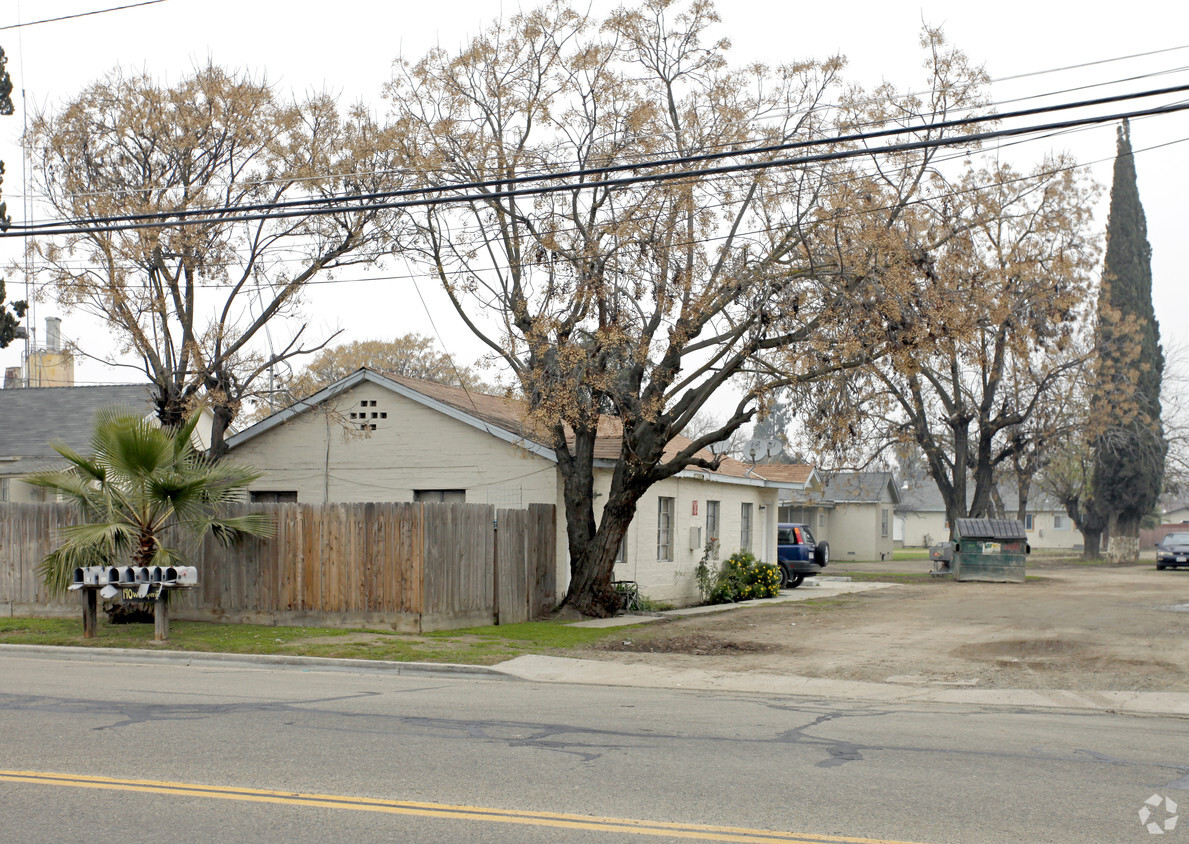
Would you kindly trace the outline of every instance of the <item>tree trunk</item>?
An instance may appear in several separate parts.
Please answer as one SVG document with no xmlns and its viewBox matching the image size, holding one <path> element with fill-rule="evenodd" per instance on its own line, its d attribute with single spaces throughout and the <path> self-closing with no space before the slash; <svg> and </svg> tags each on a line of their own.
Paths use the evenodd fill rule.
<svg viewBox="0 0 1189 844">
<path fill-rule="evenodd" d="M 1139 559 L 1139 522 L 1132 520 L 1119 520 L 1112 531 L 1108 548 L 1108 560 L 1115 564 L 1136 563 Z"/>
<path fill-rule="evenodd" d="M 212 460 L 220 460 L 225 454 L 227 449 L 225 436 L 233 420 L 234 413 L 232 409 L 224 405 L 217 405 L 212 408 L 213 417 L 208 454 Z"/>
<path fill-rule="evenodd" d="M 1092 560 L 1097 559 L 1100 555 L 1101 541 L 1103 532 L 1101 528 L 1082 527 L 1082 531 L 1084 540 L 1084 548 L 1082 558 L 1085 560 Z"/>
<path fill-rule="evenodd" d="M 638 432 L 631 445 L 624 448 L 624 457 L 616 467 L 603 509 L 596 523 L 593 505 L 593 450 L 595 430 L 577 432 L 574 438 L 574 454 L 559 453 L 567 518 L 567 536 L 570 559 L 570 582 L 563 604 L 567 604 L 584 615 L 606 617 L 614 614 L 620 607 L 620 597 L 610 585 L 618 549 L 635 514 L 641 497 L 656 479 L 647 467 L 648 452 L 652 449 L 655 432 Z"/>
</svg>

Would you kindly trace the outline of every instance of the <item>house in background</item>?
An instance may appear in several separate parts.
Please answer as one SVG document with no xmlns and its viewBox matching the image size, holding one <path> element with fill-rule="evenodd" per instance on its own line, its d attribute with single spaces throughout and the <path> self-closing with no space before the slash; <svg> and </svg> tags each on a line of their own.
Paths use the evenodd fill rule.
<svg viewBox="0 0 1189 844">
<path fill-rule="evenodd" d="M 810 525 L 816 539 L 830 542 L 831 557 L 836 561 L 851 560 L 878 560 L 891 556 L 895 515 L 900 499 L 892 474 L 887 472 L 822 472 L 823 480 L 791 493 L 781 508 L 781 522 L 798 522 Z"/>
<path fill-rule="evenodd" d="M 904 547 L 923 547 L 950 539 L 950 529 L 941 495 L 934 483 L 924 481 L 917 484 L 904 486 L 900 489 L 901 503 L 897 516 L 899 523 L 897 530 Z M 1024 523 L 1029 545 L 1034 549 L 1079 550 L 1083 547 L 1083 535 L 1074 527 L 1063 506 L 1052 497 L 1040 491 L 1035 491 L 1030 495 Z M 1018 498 L 1014 491 L 1003 490 L 1002 501 L 1008 518 L 1014 518 L 1018 510 Z"/>
<path fill-rule="evenodd" d="M 1168 501 L 1162 512 L 1161 518 L 1163 524 L 1184 524 L 1189 523 L 1189 502 L 1182 500 Z"/>
<path fill-rule="evenodd" d="M 439 384 L 361 369 L 304 400 L 228 438 L 228 455 L 266 473 L 249 487 L 253 500 L 317 503 L 356 501 L 454 501 L 520 509 L 531 503 L 555 504 L 558 516 L 557 581 L 560 599 L 568 585 L 569 571 L 562 484 L 553 450 L 545 444 L 545 438 L 526 423 L 524 406 L 515 399 L 487 395 Z M 774 560 L 779 494 L 804 486 L 795 480 L 771 480 L 727 457 L 716 472 L 690 468 L 651 487 L 638 504 L 637 514 L 625 537 L 614 572 L 615 579 L 635 581 L 650 599 L 676 603 L 693 603 L 698 597 L 694 571 L 710 540 L 715 540 L 720 557 L 743 546 L 764 560 Z M 605 502 L 622 442 L 618 420 L 608 416 L 595 446 L 595 517 Z M 689 442 L 679 436 L 667 448 L 671 454 Z"/>
<path fill-rule="evenodd" d="M 39 387 L 19 387 L 0 390 L 0 502 L 27 503 L 45 501 L 46 490 L 22 482 L 21 478 L 37 472 L 64 468 L 69 464 L 52 448 L 52 443 L 60 441 L 80 453 L 89 454 L 95 416 L 101 408 L 116 406 L 133 410 L 155 419 L 155 406 L 148 384 Z M 206 412 L 196 431 L 195 445 L 205 449 L 209 445 L 210 413 Z"/>
</svg>

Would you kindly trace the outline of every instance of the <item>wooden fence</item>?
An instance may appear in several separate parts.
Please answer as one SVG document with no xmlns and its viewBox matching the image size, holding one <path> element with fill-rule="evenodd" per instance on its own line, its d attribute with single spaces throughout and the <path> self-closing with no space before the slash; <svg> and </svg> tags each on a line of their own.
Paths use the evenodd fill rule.
<svg viewBox="0 0 1189 844">
<path fill-rule="evenodd" d="M 1189 523 L 1182 522 L 1174 524 L 1166 523 L 1150 529 L 1141 529 L 1139 533 L 1139 548 L 1141 560 L 1147 561 L 1155 558 L 1150 553 L 1145 558 L 1145 552 L 1151 552 L 1156 544 L 1162 541 L 1164 537 L 1172 533 L 1189 533 Z"/>
<path fill-rule="evenodd" d="M 226 548 L 209 536 L 188 555 L 199 570 L 200 586 L 186 591 L 170 609 L 174 619 L 213 620 L 333 627 L 366 627 L 415 632 L 524 621 L 545 615 L 556 601 L 555 517 L 553 505 L 531 504 L 527 510 L 496 510 L 489 505 L 430 503 L 352 503 L 323 505 L 273 504 L 240 505 L 239 512 L 268 512 L 276 522 L 276 535 L 266 540 L 250 539 Z M 0 504 L 0 615 L 72 614 L 80 611 L 77 597 L 50 598 L 35 571 L 40 561 L 54 546 L 57 530 L 76 521 L 74 508 L 60 504 Z"/>
</svg>

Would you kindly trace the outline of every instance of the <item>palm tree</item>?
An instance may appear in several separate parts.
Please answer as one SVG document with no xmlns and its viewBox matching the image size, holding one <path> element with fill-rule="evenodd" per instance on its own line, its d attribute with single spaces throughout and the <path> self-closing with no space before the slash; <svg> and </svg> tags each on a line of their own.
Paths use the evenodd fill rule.
<svg viewBox="0 0 1189 844">
<path fill-rule="evenodd" d="M 165 544 L 164 537 L 172 534 L 196 542 L 212 531 L 225 544 L 243 536 L 272 536 L 274 522 L 264 513 L 229 517 L 219 515 L 225 505 L 242 500 L 243 489 L 262 474 L 246 466 L 226 461 L 214 462 L 195 448 L 190 440 L 199 417 L 195 413 L 180 429 L 167 429 L 131 410 L 111 407 L 98 413 L 91 443 L 93 454 L 88 458 L 61 443 L 53 446 L 71 464 L 69 468 L 32 475 L 26 482 L 55 491 L 60 499 L 79 506 L 83 522 L 62 530 L 62 544 L 43 560 L 38 570 L 51 593 L 60 594 L 70 585 L 74 568 L 90 565 L 113 565 L 130 558 L 132 565 L 176 565 L 185 560 L 181 549 Z"/>
</svg>

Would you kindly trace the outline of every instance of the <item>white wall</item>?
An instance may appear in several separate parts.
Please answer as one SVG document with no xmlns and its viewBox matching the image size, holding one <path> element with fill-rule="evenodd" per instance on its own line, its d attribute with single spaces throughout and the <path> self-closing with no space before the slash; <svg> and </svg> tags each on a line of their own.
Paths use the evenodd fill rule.
<svg viewBox="0 0 1189 844">
<path fill-rule="evenodd" d="M 777 491 L 769 488 L 686 477 L 673 477 L 654 485 L 642 498 L 625 540 L 627 544 L 626 562 L 616 565 L 614 579 L 637 581 L 643 594 L 653 600 L 683 605 L 696 603 L 700 598 L 694 573 L 708 538 L 706 518 L 708 500 L 720 501 L 719 561 L 740 548 L 742 503 L 752 503 L 752 553 L 761 561 L 772 562 L 776 559 Z M 657 560 L 659 501 L 661 497 L 673 497 L 673 560 Z M 610 471 L 600 471 L 595 487 L 602 494 L 598 500 L 604 501 L 610 482 Z M 691 548 L 691 528 L 700 528 L 701 544 Z"/>
<path fill-rule="evenodd" d="M 830 543 L 831 556 L 835 562 L 881 560 L 881 554 L 890 559 L 893 548 L 892 523 L 895 514 L 894 507 L 890 501 L 883 502 L 838 503 L 830 515 L 831 538 Z M 881 510 L 887 510 L 888 528 L 886 536 L 881 535 Z"/>
<path fill-rule="evenodd" d="M 1040 511 L 1032 513 L 1032 527 L 1026 530 L 1029 544 L 1035 549 L 1070 550 L 1081 547 L 1084 541 L 1082 535 L 1063 512 Z M 943 512 L 906 512 L 897 514 L 905 519 L 905 547 L 921 547 L 925 545 L 923 534 L 930 534 L 934 543 L 950 540 L 950 531 Z M 1055 527 L 1058 515 L 1063 517 L 1063 528 Z"/>
<path fill-rule="evenodd" d="M 948 541 L 950 537 L 950 531 L 947 525 L 944 513 L 933 511 L 897 511 L 897 518 L 903 519 L 904 529 L 904 537 L 903 542 L 905 547 L 914 548 L 927 547 L 931 544 Z"/>
<path fill-rule="evenodd" d="M 562 486 L 554 463 L 366 380 L 333 400 L 331 405 L 305 412 L 231 450 L 230 458 L 264 469 L 267 473 L 249 486 L 254 491 L 297 491 L 298 502 L 355 501 L 412 501 L 415 489 L 465 489 L 467 502 L 520 508 L 532 503 L 555 503 L 558 516 L 557 566 L 558 598 L 564 595 L 570 577 Z M 753 551 L 760 560 L 775 560 L 776 489 L 675 476 L 656 485 L 643 496 L 627 536 L 627 562 L 616 566 L 614 579 L 636 581 L 647 598 L 684 605 L 698 601 L 694 572 L 703 548 L 690 548 L 690 527 L 701 526 L 703 544 L 706 539 L 706 500 L 720 500 L 722 557 L 739 548 L 742 502 L 753 503 Z M 673 561 L 657 561 L 658 498 L 674 497 Z M 610 488 L 611 470 L 600 469 L 595 472 L 596 519 L 600 514 Z M 348 426 L 376 424 L 376 430 L 363 432 Z M 351 419 L 350 413 L 367 413 L 367 420 Z"/>
</svg>

